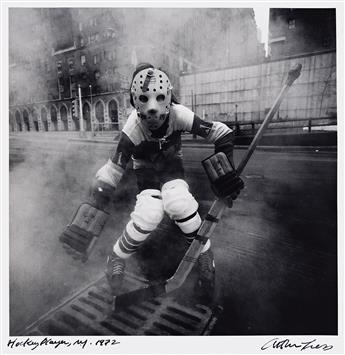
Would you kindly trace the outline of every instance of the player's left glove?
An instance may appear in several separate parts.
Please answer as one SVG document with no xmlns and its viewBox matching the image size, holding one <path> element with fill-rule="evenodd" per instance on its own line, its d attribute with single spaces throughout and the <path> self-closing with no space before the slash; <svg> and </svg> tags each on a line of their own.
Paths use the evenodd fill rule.
<svg viewBox="0 0 345 355">
<path fill-rule="evenodd" d="M 241 190 L 244 186 L 242 179 L 238 175 L 236 171 L 228 158 L 224 152 L 219 152 L 209 157 L 202 161 L 203 166 L 210 180 L 212 189 L 216 195 L 218 197 L 226 200 L 229 207 L 231 207 L 233 202 L 238 196 Z"/>
</svg>

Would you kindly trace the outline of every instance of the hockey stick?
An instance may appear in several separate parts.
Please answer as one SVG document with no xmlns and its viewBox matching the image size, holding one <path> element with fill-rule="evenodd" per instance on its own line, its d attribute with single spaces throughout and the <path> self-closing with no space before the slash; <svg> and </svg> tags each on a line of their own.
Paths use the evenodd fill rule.
<svg viewBox="0 0 345 355">
<path fill-rule="evenodd" d="M 181 286 L 184 282 L 192 269 L 208 239 L 212 236 L 214 230 L 224 210 L 227 206 L 223 199 L 215 199 L 199 229 L 196 237 L 193 241 L 180 263 L 176 271 L 172 277 L 163 282 L 116 296 L 114 296 L 113 311 L 129 306 L 134 303 L 137 303 L 172 292 Z M 252 155 L 260 140 L 266 128 L 274 116 L 292 84 L 299 76 L 303 65 L 299 64 L 289 71 L 288 76 L 283 86 L 272 107 L 266 116 L 262 124 L 237 168 L 238 176 L 242 173 L 248 161 Z"/>
</svg>

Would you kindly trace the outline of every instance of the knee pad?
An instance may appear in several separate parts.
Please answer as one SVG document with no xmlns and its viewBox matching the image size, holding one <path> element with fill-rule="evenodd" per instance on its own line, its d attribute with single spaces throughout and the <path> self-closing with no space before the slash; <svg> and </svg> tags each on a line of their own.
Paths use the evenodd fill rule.
<svg viewBox="0 0 345 355">
<path fill-rule="evenodd" d="M 131 218 L 135 225 L 141 229 L 145 232 L 151 232 L 156 228 L 163 218 L 164 214 L 163 204 L 160 191 L 153 189 L 148 189 L 143 191 L 137 195 L 137 199 L 134 211 L 131 214 Z"/>
<path fill-rule="evenodd" d="M 191 233 L 197 230 L 201 224 L 201 220 L 199 215 L 197 211 L 198 209 L 198 204 L 194 197 L 189 191 L 189 186 L 184 180 L 180 179 L 175 179 L 164 184 L 162 188 L 162 192 L 163 206 L 165 211 L 175 222 L 181 229 L 185 233 Z"/>
</svg>

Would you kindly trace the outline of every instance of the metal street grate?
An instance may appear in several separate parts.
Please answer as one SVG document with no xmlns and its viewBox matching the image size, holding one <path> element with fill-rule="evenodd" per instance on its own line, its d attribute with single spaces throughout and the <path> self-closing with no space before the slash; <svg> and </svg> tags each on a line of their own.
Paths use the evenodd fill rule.
<svg viewBox="0 0 345 355">
<path fill-rule="evenodd" d="M 42 317 L 24 330 L 23 335 L 39 336 L 54 335 L 64 336 L 77 335 L 196 335 L 209 334 L 217 319 L 217 313 L 222 310 L 219 306 L 215 311 L 204 305 L 186 306 L 179 303 L 172 296 L 159 297 L 152 300 L 133 305 L 116 313 L 111 313 L 112 297 L 106 279 L 103 277 L 93 284 Z M 125 283 L 125 292 L 145 286 L 145 282 L 130 274 L 126 274 Z"/>
</svg>

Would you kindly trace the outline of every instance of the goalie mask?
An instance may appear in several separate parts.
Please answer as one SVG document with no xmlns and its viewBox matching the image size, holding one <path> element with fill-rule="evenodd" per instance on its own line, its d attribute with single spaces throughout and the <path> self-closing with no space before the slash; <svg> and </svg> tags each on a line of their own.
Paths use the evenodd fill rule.
<svg viewBox="0 0 345 355">
<path fill-rule="evenodd" d="M 156 130 L 162 126 L 168 116 L 171 103 L 172 90 L 172 86 L 168 77 L 163 71 L 152 68 L 147 68 L 138 72 L 133 79 L 131 87 L 131 94 L 134 105 L 143 124 L 150 130 Z"/>
</svg>

